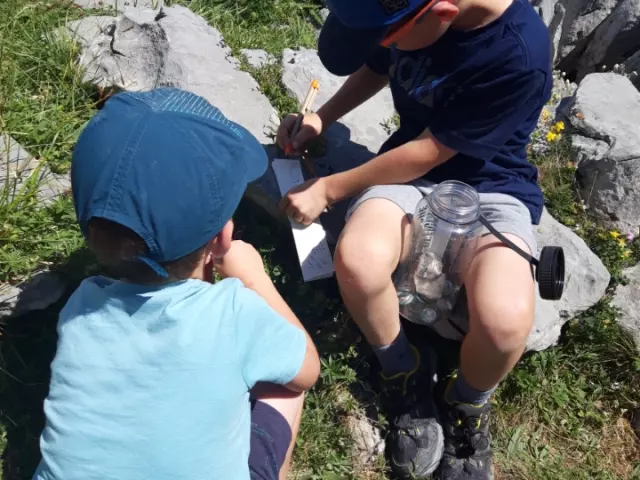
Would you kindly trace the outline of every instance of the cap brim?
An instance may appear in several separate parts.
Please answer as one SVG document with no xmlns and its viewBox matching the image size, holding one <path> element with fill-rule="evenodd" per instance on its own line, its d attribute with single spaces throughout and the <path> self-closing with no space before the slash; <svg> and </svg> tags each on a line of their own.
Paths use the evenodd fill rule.
<svg viewBox="0 0 640 480">
<path fill-rule="evenodd" d="M 353 73 L 363 66 L 383 40 L 388 30 L 387 26 L 370 29 L 354 29 L 344 26 L 334 14 L 329 14 L 322 28 L 318 42 L 318 54 L 323 64 L 328 71 L 337 76 L 345 76 Z"/>
</svg>

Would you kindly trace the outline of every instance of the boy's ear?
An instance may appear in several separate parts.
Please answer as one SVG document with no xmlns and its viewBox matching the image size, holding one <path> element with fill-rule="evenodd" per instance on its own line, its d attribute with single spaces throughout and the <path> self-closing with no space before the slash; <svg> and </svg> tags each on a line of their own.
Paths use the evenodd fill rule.
<svg viewBox="0 0 640 480">
<path fill-rule="evenodd" d="M 209 261 L 213 259 L 220 258 L 227 254 L 231 247 L 234 228 L 233 220 L 229 220 L 217 236 L 212 239 L 211 243 L 210 254 L 211 258 L 206 259 Z"/>
<path fill-rule="evenodd" d="M 459 9 L 457 5 L 457 0 L 441 0 L 436 4 L 434 5 L 430 13 L 436 15 L 442 22 L 449 23 L 453 21 L 459 13 Z"/>
</svg>

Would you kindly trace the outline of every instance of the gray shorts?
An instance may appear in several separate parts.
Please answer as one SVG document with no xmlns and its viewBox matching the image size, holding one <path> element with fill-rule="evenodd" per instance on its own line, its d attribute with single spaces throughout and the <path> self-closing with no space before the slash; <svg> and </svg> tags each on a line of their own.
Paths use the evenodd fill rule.
<svg viewBox="0 0 640 480">
<path fill-rule="evenodd" d="M 537 255 L 537 246 L 529 211 L 523 203 L 509 195 L 498 193 L 479 193 L 482 215 L 501 233 L 514 235 L 524 241 L 533 255 Z M 408 215 L 413 215 L 420 200 L 434 189 L 435 183 L 420 179 L 408 184 L 400 185 L 387 185 L 377 186 L 367 189 L 358 197 L 353 200 L 346 214 L 347 221 L 354 211 L 361 205 L 368 200 L 376 198 L 389 200 L 397 205 Z M 489 233 L 486 227 L 482 227 L 481 236 Z"/>
<path fill-rule="evenodd" d="M 514 235 L 524 241 L 533 255 L 537 255 L 537 247 L 529 210 L 522 202 L 506 194 L 494 193 L 479 193 L 482 215 L 501 233 Z M 376 198 L 386 199 L 396 204 L 408 215 L 413 215 L 420 200 L 432 191 L 436 184 L 422 180 L 418 180 L 409 184 L 376 186 L 365 191 L 351 203 L 346 215 L 347 220 L 358 207 L 368 200 Z M 431 326 L 438 334 L 446 338 L 460 341 L 467 334 L 469 327 L 469 315 L 466 294 L 466 290 L 463 285 L 453 310 L 449 316 L 440 320 Z M 489 233 L 485 226 L 480 231 L 481 236 Z"/>
</svg>

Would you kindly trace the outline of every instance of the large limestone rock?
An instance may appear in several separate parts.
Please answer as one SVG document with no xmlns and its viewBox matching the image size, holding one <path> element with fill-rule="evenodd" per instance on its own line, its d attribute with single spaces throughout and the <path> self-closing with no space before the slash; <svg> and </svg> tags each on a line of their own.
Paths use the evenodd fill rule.
<svg viewBox="0 0 640 480">
<path fill-rule="evenodd" d="M 593 31 L 590 35 L 579 42 L 573 48 L 558 65 L 561 70 L 575 73 L 577 82 L 582 80 L 585 76 L 598 70 L 603 66 L 611 67 L 616 64 L 622 63 L 640 49 L 640 0 L 619 0 L 609 14 Z"/>
<path fill-rule="evenodd" d="M 52 174 L 48 168 L 33 157 L 20 145 L 9 136 L 0 132 L 0 189 L 7 197 L 8 202 L 13 201 L 19 193 L 33 183 L 37 188 L 36 193 L 38 201 L 43 205 L 50 203 L 56 198 L 70 189 L 70 182 L 67 176 Z M 64 280 L 56 274 L 48 271 L 43 271 L 16 285 L 0 284 L 0 318 L 14 317 L 25 314 L 31 311 L 43 309 L 59 300 L 63 294 L 66 286 Z"/>
<path fill-rule="evenodd" d="M 530 0 L 548 27 L 552 42 L 555 62 L 558 68 L 580 81 L 585 76 L 605 66 L 610 68 L 617 64 L 622 64 L 630 57 L 640 50 L 640 0 Z"/>
<path fill-rule="evenodd" d="M 543 246 L 561 246 L 565 252 L 566 268 L 565 287 L 563 297 L 558 301 L 542 300 L 536 290 L 536 299 L 534 325 L 527 344 L 527 350 L 540 351 L 556 344 L 560 336 L 562 326 L 569 320 L 597 303 L 604 295 L 610 280 L 610 275 L 600 259 L 593 253 L 582 239 L 570 229 L 556 221 L 545 208 L 540 223 L 535 230 L 536 240 L 540 251 Z M 461 339 L 460 329 L 464 332 L 468 331 L 468 312 L 465 298 L 463 295 L 458 301 L 450 322 L 446 321 L 440 323 L 436 329 L 444 338 Z M 458 326 L 458 330 L 452 326 L 451 322 Z"/>
<path fill-rule="evenodd" d="M 37 198 L 44 205 L 51 202 L 60 195 L 70 190 L 70 181 L 68 176 L 53 174 L 47 167 L 32 156 L 19 144 L 7 134 L 0 132 L 0 190 L 8 194 L 8 201 L 12 201 L 31 181 L 37 186 Z"/>
<path fill-rule="evenodd" d="M 590 35 L 598 25 L 602 23 L 615 7 L 619 0 L 531 0 L 532 4 L 537 10 L 549 28 L 552 39 L 557 60 L 561 60 L 569 54 L 582 40 Z"/>
<path fill-rule="evenodd" d="M 541 350 L 556 343 L 560 336 L 561 327 L 570 319 L 576 316 L 594 305 L 603 298 L 610 281 L 610 275 L 603 263 L 589 248 L 582 238 L 553 218 L 545 209 L 540 224 L 535 228 L 536 240 L 540 248 L 544 246 L 561 246 L 564 251 L 566 263 L 566 270 L 565 287 L 563 297 L 558 301 L 543 300 L 537 294 L 534 327 L 529 339 L 528 346 L 529 350 Z"/>
<path fill-rule="evenodd" d="M 123 14 L 106 26 L 96 19 L 83 21 L 100 25 L 96 37 L 86 43 L 80 61 L 85 70 L 85 80 L 93 83 L 100 87 L 139 91 L 165 86 L 178 87 L 198 94 L 220 109 L 227 117 L 245 126 L 263 143 L 269 143 L 269 136 L 275 127 L 277 117 L 273 108 L 265 97 L 260 93 L 258 85 L 248 73 L 241 71 L 219 32 L 208 25 L 205 20 L 188 9 L 180 6 L 158 9 L 126 8 Z"/>
<path fill-rule="evenodd" d="M 620 309 L 621 314 L 618 319 L 619 324 L 629 332 L 635 340 L 637 347 L 640 353 L 640 264 L 622 271 L 629 281 L 628 285 L 619 285 L 612 301 L 612 305 Z"/>
<path fill-rule="evenodd" d="M 61 299 L 66 289 L 66 283 L 62 277 L 55 273 L 47 271 L 40 271 L 24 281 L 16 285 L 0 284 L 0 319 L 4 319 L 23 315 L 33 311 L 42 310 L 50 306 Z"/>
<path fill-rule="evenodd" d="M 578 178 L 584 200 L 591 210 L 607 225 L 625 232 L 639 233 L 640 227 L 640 134 L 640 93 L 626 77 L 611 73 L 601 73 L 587 76 L 578 88 L 568 109 L 568 117 L 574 132 L 572 136 L 572 154 L 578 165 Z"/>
<path fill-rule="evenodd" d="M 74 4 L 82 8 L 91 9 L 100 9 L 118 11 L 131 7 L 155 9 L 160 9 L 164 4 L 164 0 L 74 0 Z"/>
</svg>

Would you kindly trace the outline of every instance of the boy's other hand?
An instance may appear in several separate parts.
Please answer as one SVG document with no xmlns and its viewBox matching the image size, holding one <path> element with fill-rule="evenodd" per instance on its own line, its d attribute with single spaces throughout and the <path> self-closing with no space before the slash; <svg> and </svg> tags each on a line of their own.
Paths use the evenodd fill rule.
<svg viewBox="0 0 640 480">
<path fill-rule="evenodd" d="M 280 148 L 285 151 L 290 144 L 294 152 L 298 153 L 305 143 L 320 135 L 323 129 L 323 122 L 320 116 L 316 113 L 305 114 L 297 134 L 291 139 L 291 134 L 299 114 L 290 114 L 283 119 L 278 129 L 276 140 Z"/>
<path fill-rule="evenodd" d="M 328 206 L 330 202 L 328 195 L 326 182 L 326 178 L 314 178 L 290 190 L 283 198 L 280 203 L 280 208 L 288 217 L 301 224 L 308 225 L 315 221 Z"/>
<path fill-rule="evenodd" d="M 231 277 L 239 279 L 248 287 L 256 281 L 262 278 L 266 273 L 262 259 L 258 251 L 251 245 L 240 240 L 231 241 L 231 248 L 222 258 L 216 259 L 214 266 L 219 275 L 225 278 Z"/>
</svg>

